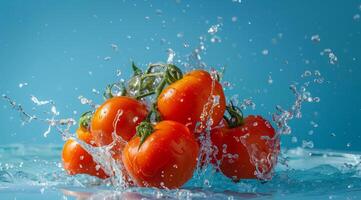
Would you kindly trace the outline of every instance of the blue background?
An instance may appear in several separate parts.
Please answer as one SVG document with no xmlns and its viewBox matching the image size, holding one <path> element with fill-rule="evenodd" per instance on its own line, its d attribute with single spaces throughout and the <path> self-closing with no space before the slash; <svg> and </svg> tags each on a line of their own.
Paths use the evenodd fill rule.
<svg viewBox="0 0 361 200">
<path fill-rule="evenodd" d="M 51 99 L 55 101 L 61 117 L 71 117 L 78 118 L 81 112 L 85 111 L 90 107 L 79 104 L 78 95 L 84 95 L 101 104 L 102 98 L 92 93 L 93 88 L 101 92 L 106 84 L 120 79 L 116 75 L 117 68 L 122 71 L 122 78 L 129 78 L 131 59 L 144 68 L 148 62 L 167 61 L 167 48 L 172 48 L 178 55 L 177 59 L 182 59 L 199 45 L 199 36 L 206 36 L 206 53 L 202 55 L 203 61 L 214 67 L 226 66 L 225 80 L 233 84 L 234 88 L 225 88 L 228 95 L 238 94 L 241 99 L 251 97 L 257 105 L 256 110 L 245 110 L 246 114 L 254 113 L 261 114 L 270 119 L 276 105 L 287 107 L 295 100 L 288 86 L 293 82 L 304 82 L 300 75 L 307 70 L 319 70 L 325 79 L 323 84 L 310 86 L 310 92 L 321 99 L 320 103 L 303 104 L 303 119 L 291 121 L 292 135 L 283 137 L 283 147 L 302 146 L 302 140 L 313 141 L 316 148 L 361 151 L 360 127 L 361 101 L 361 67 L 361 20 L 353 19 L 356 14 L 361 14 L 361 1 L 353 0 L 344 1 L 328 0 L 299 1 L 293 0 L 268 1 L 260 0 L 244 0 L 240 3 L 230 0 L 218 1 L 214 0 L 194 1 L 129 1 L 57 1 L 1 0 L 0 8 L 0 93 L 8 95 L 30 111 L 34 106 L 29 99 L 32 94 L 42 100 Z M 0 100 L 0 144 L 21 143 L 31 144 L 40 143 L 63 143 L 58 132 L 52 132 L 46 139 L 42 135 L 47 126 L 39 122 L 22 125 L 18 113 L 11 109 L 6 101 Z M 210 35 L 206 32 L 212 25 L 220 23 L 224 24 L 216 35 L 222 39 L 221 43 L 209 43 Z M 331 48 L 338 58 L 338 64 L 330 65 L 327 57 L 319 54 L 326 48 Z M 320 35 L 321 41 L 316 44 L 309 39 L 316 34 Z M 111 43 L 120 46 L 118 51 L 112 50 Z M 297 136 L 298 143 L 291 143 L 291 136 Z M 268 49 L 269 55 L 262 55 L 263 49 Z M 19 84 L 25 82 L 29 84 L 19 89 Z M 311 125 L 311 120 L 318 124 L 317 129 Z M 270 74 L 273 80 L 272 84 L 267 83 Z M 109 56 L 113 59 L 107 61 L 103 59 Z M 184 47 L 184 43 L 190 44 L 188 48 Z M 314 131 L 314 135 L 309 135 L 310 130 Z M 237 21 L 232 21 L 232 17 L 236 17 Z M 33 113 L 41 113 L 41 109 Z"/>
</svg>

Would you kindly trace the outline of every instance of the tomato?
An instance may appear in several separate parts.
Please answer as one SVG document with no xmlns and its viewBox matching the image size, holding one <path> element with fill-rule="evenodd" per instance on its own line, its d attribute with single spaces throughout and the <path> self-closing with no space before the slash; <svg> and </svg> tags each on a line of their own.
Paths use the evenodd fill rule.
<svg viewBox="0 0 361 200">
<path fill-rule="evenodd" d="M 108 178 L 107 174 L 101 169 L 99 165 L 95 162 L 90 154 L 85 150 L 75 141 L 71 139 L 68 139 L 64 145 L 62 153 L 63 166 L 67 171 L 70 175 L 81 174 L 88 174 L 94 176 L 96 176 L 103 179 Z"/>
<path fill-rule="evenodd" d="M 233 128 L 228 127 L 225 121 L 226 126 L 212 130 L 211 137 L 212 142 L 218 150 L 216 157 L 219 162 L 219 168 L 223 174 L 235 181 L 239 181 L 241 179 L 251 179 L 256 178 L 265 179 L 269 179 L 273 168 L 277 162 L 277 157 L 279 153 L 280 147 L 278 138 L 275 138 L 275 131 L 268 121 L 267 121 L 260 116 L 255 116 L 251 115 L 243 119 L 243 123 L 241 126 Z"/>
<path fill-rule="evenodd" d="M 208 120 L 213 122 L 212 128 L 213 127 L 218 124 L 222 119 L 226 106 L 224 93 L 221 85 L 217 80 L 212 80 L 211 76 L 207 71 L 201 70 L 194 70 L 187 74 L 181 79 L 171 84 L 163 90 L 158 99 L 157 106 L 160 114 L 163 120 L 170 120 L 179 122 L 186 125 L 190 130 L 199 133 L 205 130 Z M 200 124 L 196 125 L 198 121 Z"/>
<path fill-rule="evenodd" d="M 81 126 L 77 129 L 76 133 L 77 137 L 81 140 L 88 144 L 90 144 L 94 146 L 94 140 L 92 134 L 88 131 L 86 127 Z"/>
<path fill-rule="evenodd" d="M 94 138 L 95 143 L 100 146 L 109 145 L 113 140 L 112 134 L 114 130 L 117 135 L 121 136 L 122 140 L 128 141 L 135 135 L 136 131 L 136 127 L 139 123 L 143 121 L 147 115 L 147 110 L 145 105 L 138 101 L 132 98 L 128 97 L 121 96 L 119 97 L 114 97 L 109 99 L 100 106 L 95 112 L 92 119 L 91 124 L 91 132 Z"/>
<path fill-rule="evenodd" d="M 138 136 L 133 138 L 124 148 L 122 156 L 123 162 L 126 169 L 133 180 L 138 186 L 165 188 L 179 188 L 191 178 L 196 167 L 197 159 L 199 148 L 195 139 L 186 126 L 180 123 L 173 121 L 162 121 L 155 125 L 154 130 L 144 141 L 140 147 L 141 140 Z"/>
</svg>

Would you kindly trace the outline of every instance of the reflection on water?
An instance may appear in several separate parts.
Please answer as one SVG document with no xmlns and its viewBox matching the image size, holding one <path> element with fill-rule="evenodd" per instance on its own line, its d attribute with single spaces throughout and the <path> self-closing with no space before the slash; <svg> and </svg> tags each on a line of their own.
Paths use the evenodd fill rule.
<svg viewBox="0 0 361 200">
<path fill-rule="evenodd" d="M 181 189 L 177 190 L 161 190 L 150 188 L 130 188 L 119 191 L 115 190 L 108 182 L 84 175 L 68 176 L 61 167 L 59 156 L 61 148 L 57 146 L 46 145 L 40 146 L 9 145 L 0 147 L 0 199 L 50 199 L 151 199 L 250 199 L 267 199 L 275 197 L 287 197 L 301 199 L 306 195 L 311 195 L 317 199 L 326 199 L 330 197 L 334 199 L 338 197 L 353 199 L 361 195 L 361 153 L 350 153 L 299 149 L 294 149 L 283 152 L 283 159 L 287 160 L 287 166 L 278 164 L 275 176 L 271 181 L 263 182 L 252 180 L 245 180 L 235 183 L 217 173 L 208 175 L 211 187 L 205 188 L 197 188 L 194 178 Z"/>
</svg>

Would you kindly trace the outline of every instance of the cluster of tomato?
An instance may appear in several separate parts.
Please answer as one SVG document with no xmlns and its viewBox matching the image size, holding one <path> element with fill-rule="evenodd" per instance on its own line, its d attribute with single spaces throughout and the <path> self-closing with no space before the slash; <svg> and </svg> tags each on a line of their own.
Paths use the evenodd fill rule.
<svg viewBox="0 0 361 200">
<path fill-rule="evenodd" d="M 110 151 L 114 159 L 120 162 L 124 167 L 123 172 L 129 181 L 138 186 L 165 188 L 179 188 L 192 177 L 197 165 L 203 138 L 205 132 L 209 133 L 212 144 L 212 154 L 211 163 L 225 175 L 235 181 L 251 178 L 259 178 L 259 174 L 270 174 L 276 162 L 279 150 L 279 141 L 270 123 L 260 116 L 250 116 L 243 118 L 242 114 L 239 109 L 232 104 L 227 106 L 223 89 L 218 80 L 219 76 L 213 76 L 205 70 L 193 70 L 184 75 L 174 64 L 153 64 L 144 72 L 133 64 L 134 75 L 123 88 L 121 95 L 113 95 L 111 87 L 106 90 L 107 100 L 93 112 L 88 112 L 80 118 L 80 125 L 77 131 L 77 137 L 82 141 L 93 146 L 103 146 L 115 143 Z M 70 175 L 84 173 L 104 179 L 113 175 L 107 173 L 93 160 L 92 156 L 75 141 L 70 139 L 65 143 L 62 155 L 64 167 Z M 154 96 L 153 101 L 147 106 L 146 96 Z M 115 138 L 113 132 L 122 139 L 118 142 L 114 142 Z"/>
</svg>

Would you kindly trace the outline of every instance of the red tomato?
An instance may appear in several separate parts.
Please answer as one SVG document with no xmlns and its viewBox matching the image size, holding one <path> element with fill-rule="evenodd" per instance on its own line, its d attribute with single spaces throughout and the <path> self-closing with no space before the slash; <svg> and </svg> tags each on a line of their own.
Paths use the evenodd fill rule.
<svg viewBox="0 0 361 200">
<path fill-rule="evenodd" d="M 145 140 L 143 144 L 139 147 L 140 143 L 140 137 L 135 137 L 125 146 L 122 157 L 125 168 L 138 186 L 165 188 L 179 188 L 191 178 L 196 167 L 198 152 L 199 148 L 195 139 L 186 126 L 177 122 L 171 121 L 162 121 L 155 125 L 154 130 Z"/>
<path fill-rule="evenodd" d="M 278 138 L 274 138 L 275 134 L 275 131 L 268 121 L 267 121 L 260 116 L 253 116 L 251 115 L 243 119 L 243 125 L 235 128 L 223 127 L 212 130 L 211 135 L 212 143 L 217 147 L 218 151 L 216 155 L 217 160 L 220 162 L 220 169 L 223 174 L 235 181 L 239 181 L 241 179 L 252 179 L 254 178 L 269 179 L 273 168 L 276 163 L 280 148 Z"/>
<path fill-rule="evenodd" d="M 64 169 L 68 170 L 67 171 L 70 175 L 81 174 L 88 174 L 94 176 L 96 176 L 103 179 L 108 178 L 107 174 L 101 169 L 93 159 L 91 155 L 80 146 L 76 141 L 69 139 L 64 145 L 62 153 L 62 157 Z"/>
<path fill-rule="evenodd" d="M 221 120 L 225 111 L 226 106 L 224 93 L 222 87 L 218 81 L 213 81 L 211 77 L 209 73 L 203 70 L 194 70 L 187 74 L 181 79 L 168 86 L 163 90 L 158 99 L 157 106 L 160 114 L 163 120 L 170 120 L 179 122 L 186 125 L 190 130 L 200 134 L 207 126 L 207 122 L 209 118 L 213 121 L 213 126 L 217 125 Z M 213 101 L 219 102 L 215 104 L 212 110 Z M 196 127 L 198 121 L 201 123 Z M 212 81 L 215 84 L 212 87 Z M 213 115 L 209 116 L 210 112 Z"/>
<path fill-rule="evenodd" d="M 93 116 L 91 124 L 91 132 L 97 145 L 102 146 L 110 144 L 113 141 L 112 134 L 114 130 L 117 134 L 117 135 L 121 136 L 123 140 L 128 141 L 135 135 L 136 131 L 136 127 L 139 123 L 143 121 L 147 115 L 147 110 L 145 105 L 138 101 L 132 98 L 128 97 L 120 96 L 122 97 L 114 97 L 109 99 L 100 106 L 96 111 Z"/>
</svg>

